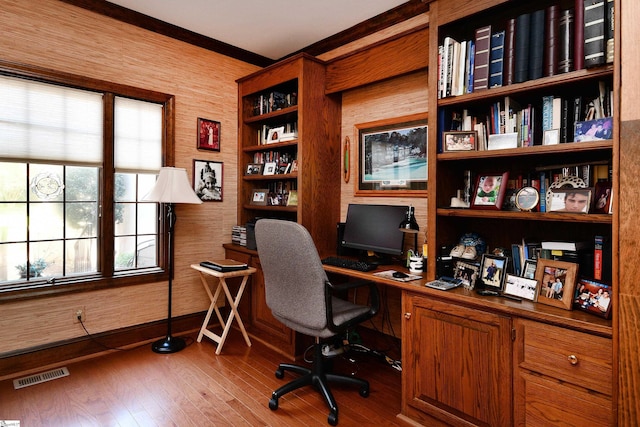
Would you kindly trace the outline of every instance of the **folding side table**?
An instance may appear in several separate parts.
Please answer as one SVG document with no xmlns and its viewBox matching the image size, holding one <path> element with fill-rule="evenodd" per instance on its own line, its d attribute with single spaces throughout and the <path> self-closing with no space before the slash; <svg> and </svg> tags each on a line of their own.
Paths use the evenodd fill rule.
<svg viewBox="0 0 640 427">
<path fill-rule="evenodd" d="M 197 342 L 201 342 L 203 336 L 207 336 L 218 344 L 215 354 L 219 355 L 229 332 L 233 319 L 235 318 L 240 329 L 248 346 L 251 346 L 251 343 L 237 309 L 248 280 L 250 275 L 257 270 L 251 266 L 246 269 L 227 272 L 223 272 L 201 266 L 198 264 L 192 264 L 191 267 L 200 273 L 200 278 L 206 292 L 210 299 L 211 303 L 197 338 Z M 216 304 L 221 291 L 224 291 L 231 310 L 225 323 L 223 318 Z M 221 325 L 224 325 L 222 335 L 218 335 L 207 329 L 211 316 L 214 311 Z M 234 299 L 230 292 L 226 280 L 234 277 L 242 277 L 242 282 Z M 207 276 L 212 276 L 218 279 L 218 285 L 213 295 L 207 279 Z"/>
</svg>

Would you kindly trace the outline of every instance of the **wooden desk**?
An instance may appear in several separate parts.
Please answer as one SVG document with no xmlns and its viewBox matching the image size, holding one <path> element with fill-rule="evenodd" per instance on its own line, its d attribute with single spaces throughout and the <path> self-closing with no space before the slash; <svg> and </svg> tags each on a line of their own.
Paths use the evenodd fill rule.
<svg viewBox="0 0 640 427">
<path fill-rule="evenodd" d="M 251 343 L 237 309 L 238 305 L 240 301 L 250 275 L 256 272 L 256 269 L 252 267 L 246 269 L 229 272 L 222 272 L 200 266 L 199 264 L 192 264 L 191 267 L 199 272 L 202 283 L 207 294 L 211 302 L 208 311 L 197 338 L 197 342 L 201 342 L 203 336 L 207 336 L 218 344 L 215 354 L 219 355 L 229 332 L 233 319 L 235 318 L 247 344 L 250 348 Z M 225 323 L 216 303 L 221 291 L 224 291 L 231 310 Z M 218 335 L 207 329 L 208 324 L 211 316 L 214 311 L 221 325 L 224 325 L 222 335 Z M 234 299 L 230 292 L 226 280 L 235 277 L 242 277 L 242 282 Z M 213 295 L 206 276 L 212 276 L 218 279 L 218 285 Z"/>
</svg>

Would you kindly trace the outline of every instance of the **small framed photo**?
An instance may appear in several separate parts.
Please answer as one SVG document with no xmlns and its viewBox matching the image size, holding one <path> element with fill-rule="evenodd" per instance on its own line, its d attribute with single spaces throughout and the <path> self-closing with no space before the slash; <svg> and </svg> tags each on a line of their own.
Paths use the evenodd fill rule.
<svg viewBox="0 0 640 427">
<path fill-rule="evenodd" d="M 573 304 L 576 309 L 584 311 L 606 319 L 610 318 L 612 306 L 611 295 L 611 286 L 599 281 L 582 278 L 577 281 Z"/>
<path fill-rule="evenodd" d="M 539 287 L 538 294 L 538 302 L 568 310 L 572 310 L 573 292 L 575 287 L 578 268 L 578 264 L 567 262 L 540 258 L 537 263 L 536 274 L 536 278 Z"/>
<path fill-rule="evenodd" d="M 453 131 L 449 132 L 443 132 L 443 152 L 466 151 L 471 151 L 476 150 L 478 136 L 476 131 Z"/>
<path fill-rule="evenodd" d="M 548 130 L 544 131 L 544 134 L 543 145 L 555 145 L 560 143 L 560 130 L 558 129 L 550 129 L 552 130 Z"/>
<path fill-rule="evenodd" d="M 284 126 L 279 126 L 281 127 L 270 128 L 268 131 L 267 135 L 266 144 L 274 143 L 279 142 L 284 132 Z"/>
<path fill-rule="evenodd" d="M 268 162 L 264 164 L 263 175 L 275 175 L 277 170 L 277 163 L 275 162 Z"/>
<path fill-rule="evenodd" d="M 266 206 L 268 202 L 268 190 L 266 189 L 254 189 L 252 193 L 251 199 L 250 202 L 251 205 L 259 205 Z"/>
<path fill-rule="evenodd" d="M 223 163 L 221 162 L 201 160 L 194 160 L 194 165 L 193 169 L 194 177 L 194 190 L 197 196 L 203 201 L 215 201 L 219 202 L 223 201 Z"/>
<path fill-rule="evenodd" d="M 594 203 L 592 212 L 594 213 L 607 214 L 612 212 L 611 208 L 612 200 L 612 187 L 611 182 L 607 181 L 601 181 L 596 183 L 595 188 L 595 192 Z"/>
<path fill-rule="evenodd" d="M 499 292 L 502 292 L 508 264 L 508 257 L 489 254 L 483 254 L 480 269 L 480 278 L 479 282 L 483 285 L 483 289 Z"/>
<path fill-rule="evenodd" d="M 507 274 L 505 283 L 504 294 L 513 296 L 532 301 L 536 301 L 537 295 L 537 280 L 509 274 Z"/>
<path fill-rule="evenodd" d="M 508 171 L 501 174 L 489 175 L 482 175 L 478 176 L 474 193 L 472 200 L 472 208 L 477 209 L 490 209 L 499 210 L 502 208 L 506 190 L 506 186 L 508 178 Z"/>
<path fill-rule="evenodd" d="M 263 170 L 264 164 L 258 163 L 252 163 L 247 165 L 247 168 L 245 174 L 248 175 L 261 175 Z"/>
<path fill-rule="evenodd" d="M 535 277 L 536 270 L 537 264 L 537 260 L 527 259 L 525 262 L 524 267 L 523 267 L 521 276 L 528 279 L 534 279 Z"/>
<path fill-rule="evenodd" d="M 578 213 L 585 214 L 589 213 L 593 191 L 593 188 L 556 188 L 551 191 L 550 203 L 548 206 L 548 212 L 555 212 Z"/>
<path fill-rule="evenodd" d="M 197 118 L 197 124 L 198 134 L 197 147 L 198 149 L 214 151 L 220 151 L 220 137 L 221 127 L 220 122 L 201 118 Z"/>
<path fill-rule="evenodd" d="M 461 280 L 464 287 L 468 289 L 473 289 L 479 276 L 480 266 L 479 264 L 458 260 L 455 264 L 453 273 L 454 277 Z"/>
</svg>

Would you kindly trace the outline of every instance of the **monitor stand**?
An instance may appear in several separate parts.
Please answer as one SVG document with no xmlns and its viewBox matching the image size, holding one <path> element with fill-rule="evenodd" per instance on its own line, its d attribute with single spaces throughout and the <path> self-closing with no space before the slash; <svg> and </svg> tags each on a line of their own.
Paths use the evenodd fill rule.
<svg viewBox="0 0 640 427">
<path fill-rule="evenodd" d="M 370 251 L 360 255 L 359 260 L 367 263 L 381 266 L 382 265 L 390 265 L 395 263 L 392 257 L 388 255 L 383 255 Z"/>
</svg>

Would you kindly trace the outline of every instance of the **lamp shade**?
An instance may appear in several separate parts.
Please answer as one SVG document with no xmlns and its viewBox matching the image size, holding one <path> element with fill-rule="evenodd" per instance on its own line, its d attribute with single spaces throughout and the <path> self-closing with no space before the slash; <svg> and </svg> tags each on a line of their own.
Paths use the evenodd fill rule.
<svg viewBox="0 0 640 427">
<path fill-rule="evenodd" d="M 402 232 L 414 234 L 419 232 L 419 226 L 415 218 L 414 213 L 414 209 L 411 205 L 407 211 L 407 217 L 400 223 L 399 228 Z"/>
<path fill-rule="evenodd" d="M 182 168 L 168 167 L 161 167 L 157 180 L 153 188 L 147 195 L 143 197 L 143 200 L 148 201 L 164 203 L 179 203 L 198 204 L 202 203 L 195 193 L 190 184 L 187 176 L 186 169 Z"/>
</svg>

